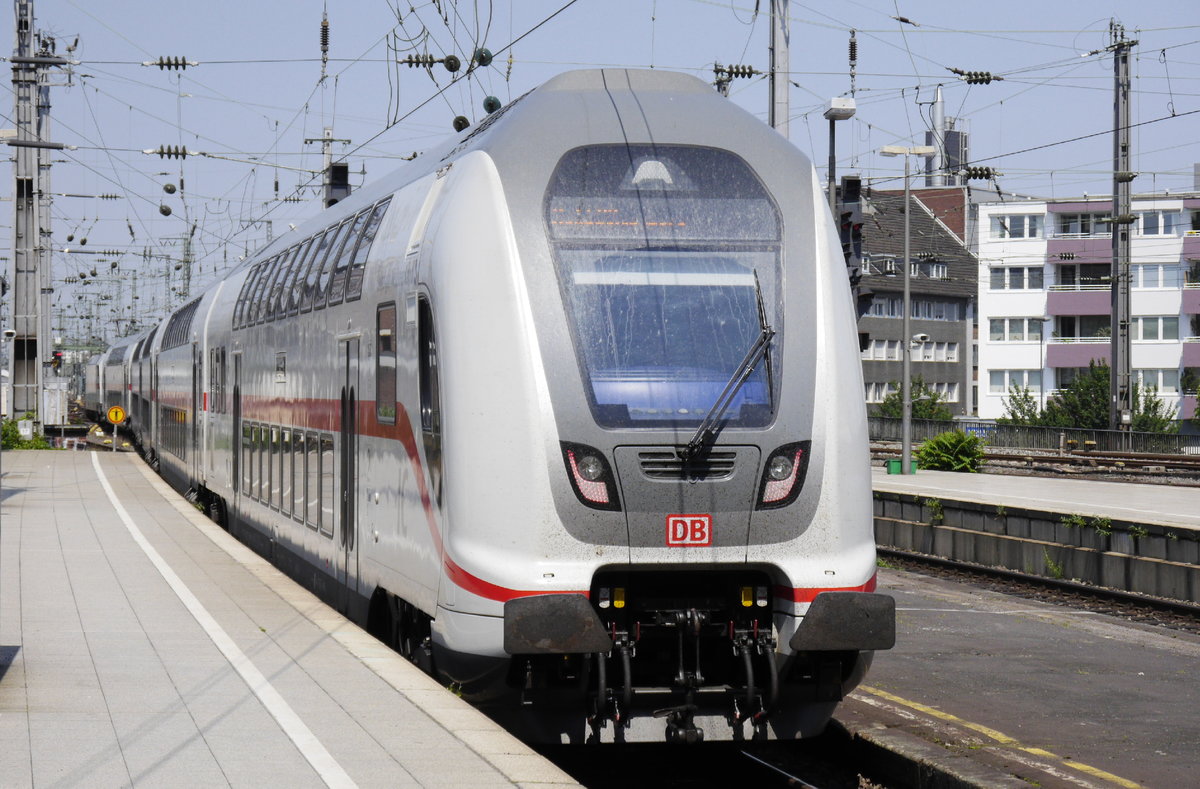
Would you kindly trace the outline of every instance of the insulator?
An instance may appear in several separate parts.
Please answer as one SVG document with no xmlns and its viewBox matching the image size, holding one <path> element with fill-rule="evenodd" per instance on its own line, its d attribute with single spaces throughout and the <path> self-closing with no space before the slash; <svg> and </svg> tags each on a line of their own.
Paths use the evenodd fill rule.
<svg viewBox="0 0 1200 789">
<path fill-rule="evenodd" d="M 461 61 L 456 55 L 448 55 L 443 60 L 444 66 L 449 73 L 456 73 L 461 67 Z"/>
<path fill-rule="evenodd" d="M 452 124 L 455 131 L 460 132 L 466 129 L 470 125 L 470 121 L 464 116 L 460 115 L 455 117 Z"/>
<path fill-rule="evenodd" d="M 330 29 L 327 17 L 324 17 L 321 22 L 320 29 L 320 46 L 323 55 L 327 54 L 329 46 L 330 36 Z"/>
<path fill-rule="evenodd" d="M 849 61 L 854 64 L 857 60 L 857 40 L 852 36 L 849 41 Z"/>
<path fill-rule="evenodd" d="M 163 191 L 168 194 L 174 194 L 176 191 L 176 187 L 172 183 L 168 183 L 163 185 Z"/>
<path fill-rule="evenodd" d="M 493 54 L 488 48 L 477 48 L 473 55 L 473 60 L 477 65 L 485 67 L 491 64 L 493 60 Z"/>
<path fill-rule="evenodd" d="M 172 213 L 172 208 L 164 204 L 159 206 L 159 210 L 160 214 L 164 216 L 170 216 Z"/>
<path fill-rule="evenodd" d="M 483 102 L 483 108 L 488 114 L 492 114 L 500 109 L 502 105 L 499 99 L 494 96 L 487 96 Z"/>
</svg>

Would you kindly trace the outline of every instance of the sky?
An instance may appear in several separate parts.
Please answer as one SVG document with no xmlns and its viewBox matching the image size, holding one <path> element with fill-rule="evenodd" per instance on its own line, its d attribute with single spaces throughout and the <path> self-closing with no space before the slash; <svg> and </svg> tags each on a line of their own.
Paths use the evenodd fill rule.
<svg viewBox="0 0 1200 789">
<path fill-rule="evenodd" d="M 454 116 L 480 121 L 487 95 L 506 103 L 563 71 L 579 68 L 628 67 L 682 71 L 712 83 L 714 64 L 769 69 L 770 0 L 208 0 L 204 2 L 35 0 L 36 29 L 57 39 L 57 53 L 79 62 L 53 77 L 50 139 L 75 147 L 55 156 L 51 176 L 56 328 L 68 335 L 126 333 L 176 305 L 260 246 L 320 210 L 321 145 L 310 141 L 332 128 L 334 157 L 349 161 L 353 186 L 383 175 L 452 136 Z M 900 188 L 904 161 L 877 154 L 884 145 L 923 145 L 936 88 L 942 86 L 946 113 L 970 134 L 970 163 L 998 169 L 995 182 L 972 182 L 981 191 L 1055 198 L 1111 192 L 1113 89 L 1110 20 L 1118 21 L 1137 44 L 1131 52 L 1134 191 L 1139 194 L 1196 190 L 1193 163 L 1200 162 L 1200 6 L 1192 0 L 945 2 L 938 0 L 790 1 L 789 138 L 826 176 L 828 123 L 821 115 L 830 97 L 854 96 L 857 116 L 837 126 L 837 173 L 857 172 L 879 188 Z M 439 63 L 427 69 L 402 64 L 410 55 L 457 56 L 466 64 L 480 46 L 495 54 L 491 64 L 455 78 Z M 766 121 L 769 95 L 762 74 L 732 81 L 729 99 Z M 11 179 L 5 179 L 0 256 L 11 257 Z M 1004 79 L 970 86 L 950 70 L 989 72 Z M 6 83 L 8 102 L 0 102 L 0 126 L 12 128 L 12 87 Z M 183 160 L 142 153 L 173 145 L 192 152 Z M 142 65 L 162 58 L 187 58 L 186 70 Z M 857 43 L 856 74 L 851 81 L 847 50 L 852 29 Z M 329 19 L 328 61 L 321 63 L 322 13 Z M 0 32 L 13 41 L 11 11 Z M 193 257 L 189 283 L 183 259 Z"/>
</svg>

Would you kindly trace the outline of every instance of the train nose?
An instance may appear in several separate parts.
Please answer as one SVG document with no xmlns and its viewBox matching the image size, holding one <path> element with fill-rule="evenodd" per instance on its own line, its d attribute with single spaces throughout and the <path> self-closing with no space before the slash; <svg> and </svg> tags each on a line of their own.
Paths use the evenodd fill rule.
<svg viewBox="0 0 1200 789">
<path fill-rule="evenodd" d="M 748 542 L 750 515 L 754 508 L 760 452 L 756 446 L 716 446 L 686 458 L 675 446 L 629 446 L 616 448 L 614 458 L 626 514 L 630 548 L 745 548 Z"/>
</svg>

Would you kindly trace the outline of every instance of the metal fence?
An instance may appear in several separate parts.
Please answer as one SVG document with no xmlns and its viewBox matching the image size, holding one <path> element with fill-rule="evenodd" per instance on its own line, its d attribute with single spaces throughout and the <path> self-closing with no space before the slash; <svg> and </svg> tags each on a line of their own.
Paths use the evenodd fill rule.
<svg viewBox="0 0 1200 789">
<path fill-rule="evenodd" d="M 1006 425 L 983 420 L 956 420 L 951 422 L 913 419 L 912 424 L 912 440 L 914 445 L 941 433 L 958 429 L 985 439 L 989 447 L 1052 450 L 1078 448 L 1090 448 L 1098 451 L 1139 452 L 1162 454 L 1200 454 L 1200 435 L 1168 434 Z M 869 420 L 869 434 L 872 441 L 901 442 L 901 419 L 871 416 Z"/>
</svg>

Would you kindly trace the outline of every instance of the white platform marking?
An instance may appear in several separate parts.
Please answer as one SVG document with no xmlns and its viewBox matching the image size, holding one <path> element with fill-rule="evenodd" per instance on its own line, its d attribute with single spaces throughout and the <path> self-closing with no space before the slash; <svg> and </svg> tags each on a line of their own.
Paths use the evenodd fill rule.
<svg viewBox="0 0 1200 789">
<path fill-rule="evenodd" d="M 109 500 L 132 537 L 188 610 L 305 758 L 328 787 L 358 787 L 355 783 L 290 706 L 247 657 L 144 536 L 115 494 L 99 464 L 98 455 L 93 453 L 91 459 L 98 478 Z"/>
</svg>

